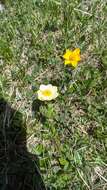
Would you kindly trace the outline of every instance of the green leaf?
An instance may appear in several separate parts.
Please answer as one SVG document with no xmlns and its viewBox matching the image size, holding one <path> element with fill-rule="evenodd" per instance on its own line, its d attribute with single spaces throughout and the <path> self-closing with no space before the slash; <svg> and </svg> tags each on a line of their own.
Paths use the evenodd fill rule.
<svg viewBox="0 0 107 190">
<path fill-rule="evenodd" d="M 62 166 L 68 166 L 69 164 L 69 163 L 66 159 L 62 158 L 59 158 L 59 161 Z"/>
</svg>

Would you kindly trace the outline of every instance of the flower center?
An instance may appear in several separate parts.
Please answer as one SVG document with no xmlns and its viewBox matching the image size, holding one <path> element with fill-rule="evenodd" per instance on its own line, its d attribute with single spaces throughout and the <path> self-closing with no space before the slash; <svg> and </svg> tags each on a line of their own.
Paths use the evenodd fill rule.
<svg viewBox="0 0 107 190">
<path fill-rule="evenodd" d="M 75 58 L 73 55 L 70 55 L 69 58 L 72 62 Z"/>
<path fill-rule="evenodd" d="M 41 93 L 45 96 L 51 96 L 52 94 L 53 93 L 49 90 L 46 90 Z"/>
</svg>

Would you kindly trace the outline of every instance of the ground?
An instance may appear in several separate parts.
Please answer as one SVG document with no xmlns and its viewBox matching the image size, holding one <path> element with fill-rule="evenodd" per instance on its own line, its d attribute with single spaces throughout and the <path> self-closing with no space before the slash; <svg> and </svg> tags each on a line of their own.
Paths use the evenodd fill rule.
<svg viewBox="0 0 107 190">
<path fill-rule="evenodd" d="M 39 156 L 41 172 L 45 183 L 51 190 L 107 190 L 107 2 L 102 0 L 43 0 L 14 0 L 5 1 L 5 10 L 0 13 L 0 96 L 10 103 L 11 107 L 18 111 L 23 115 L 23 119 L 26 123 L 27 133 L 27 143 L 28 151 Z M 41 84 L 48 84 L 50 83 L 58 87 L 59 95 L 55 100 L 48 102 L 40 102 L 37 98 L 36 92 Z M 73 50 L 80 47 L 81 53 L 81 61 L 75 69 L 70 66 L 65 66 L 64 61 L 62 57 L 67 48 Z"/>
</svg>

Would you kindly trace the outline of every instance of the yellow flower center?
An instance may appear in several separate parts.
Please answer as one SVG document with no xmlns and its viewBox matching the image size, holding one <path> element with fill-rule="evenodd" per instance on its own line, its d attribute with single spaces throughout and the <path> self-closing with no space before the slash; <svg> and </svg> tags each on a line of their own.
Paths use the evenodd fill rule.
<svg viewBox="0 0 107 190">
<path fill-rule="evenodd" d="M 46 90 L 41 93 L 45 96 L 51 96 L 52 94 L 53 93 L 49 90 Z"/>
<path fill-rule="evenodd" d="M 70 62 L 71 61 L 75 60 L 76 56 L 72 55 L 70 55 L 69 58 Z"/>
</svg>

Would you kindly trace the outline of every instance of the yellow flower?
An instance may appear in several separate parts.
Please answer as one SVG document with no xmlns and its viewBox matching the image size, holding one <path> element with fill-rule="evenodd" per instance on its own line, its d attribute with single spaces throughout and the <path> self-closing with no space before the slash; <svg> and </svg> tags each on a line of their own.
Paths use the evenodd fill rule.
<svg viewBox="0 0 107 190">
<path fill-rule="evenodd" d="M 73 51 L 72 51 L 68 49 L 67 48 L 65 55 L 64 53 L 63 57 L 65 60 L 65 65 L 72 65 L 73 67 L 77 67 L 78 62 L 81 60 L 80 55 L 80 50 L 81 49 L 77 48 Z"/>
<path fill-rule="evenodd" d="M 40 85 L 40 87 L 38 91 L 37 90 L 38 98 L 38 99 L 42 101 L 49 101 L 55 99 L 58 95 L 57 87 L 55 86 L 53 86 L 50 84 L 46 85 Z"/>
</svg>

